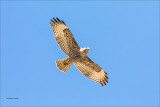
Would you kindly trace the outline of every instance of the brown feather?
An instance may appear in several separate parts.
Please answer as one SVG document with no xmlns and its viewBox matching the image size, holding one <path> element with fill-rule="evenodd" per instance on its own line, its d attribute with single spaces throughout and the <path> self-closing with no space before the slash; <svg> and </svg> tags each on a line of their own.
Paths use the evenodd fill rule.
<svg viewBox="0 0 160 107">
<path fill-rule="evenodd" d="M 51 20 L 55 25 L 55 23 L 51 18 Z"/>
<path fill-rule="evenodd" d="M 62 19 L 62 23 L 65 25 L 66 25 L 64 21 Z"/>
<path fill-rule="evenodd" d="M 56 18 L 60 23 L 62 23 L 57 17 Z"/>
<path fill-rule="evenodd" d="M 54 17 L 53 19 L 54 21 L 58 23 L 58 22 Z"/>
<path fill-rule="evenodd" d="M 90 59 L 87 55 L 82 57 L 80 53 L 79 55 L 80 48 L 76 41 L 75 41 L 74 37 L 72 33 L 66 25 L 65 22 L 56 17 L 56 18 L 57 19 L 53 18 L 50 23 L 52 27 L 56 41 L 65 54 L 72 58 L 75 65 L 81 72 L 82 73 L 87 77 L 99 83 L 103 86 L 103 83 L 105 86 L 107 82 L 108 83 L 107 79 L 108 79 L 107 75 L 108 75 L 101 67 Z M 67 70 L 69 66 L 66 67 L 66 63 L 59 63 L 64 61 L 60 60 L 58 62 L 57 60 L 57 65 L 61 70 L 65 71 Z M 77 57 L 72 57 L 75 56 Z"/>
<path fill-rule="evenodd" d="M 76 51 L 80 49 L 79 45 L 77 43 L 74 38 L 73 34 L 72 33 L 68 28 L 67 26 L 62 23 L 59 23 L 59 19 L 55 20 L 57 19 L 53 18 L 54 21 L 52 22 L 56 24 L 54 27 L 52 24 L 52 27 L 56 41 L 59 45 L 60 47 L 63 51 L 63 52 L 69 56 L 71 55 Z"/>
<path fill-rule="evenodd" d="M 76 62 L 74 62 L 75 66 L 87 77 L 101 84 L 102 86 L 104 82 L 105 86 L 107 81 L 108 84 L 108 82 L 106 76 L 106 74 L 104 70 L 98 65 L 94 62 L 87 56 L 85 57 L 80 60 Z M 86 75 L 87 74 L 89 75 Z"/>
</svg>

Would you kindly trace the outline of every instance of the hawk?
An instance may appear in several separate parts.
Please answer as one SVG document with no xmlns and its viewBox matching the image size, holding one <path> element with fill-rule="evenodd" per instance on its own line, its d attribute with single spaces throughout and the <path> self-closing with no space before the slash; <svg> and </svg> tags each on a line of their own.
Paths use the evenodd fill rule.
<svg viewBox="0 0 160 107">
<path fill-rule="evenodd" d="M 85 47 L 86 48 L 81 48 L 77 43 L 74 38 L 73 34 L 72 33 L 67 26 L 64 21 L 56 17 L 56 18 L 51 19 L 51 21 L 50 23 L 53 30 L 56 41 L 59 45 L 62 50 L 68 57 L 63 59 L 59 60 L 56 61 L 56 64 L 60 71 L 66 72 L 73 62 L 78 69 L 82 73 L 87 77 L 99 83 L 103 86 L 104 84 L 105 86 L 107 82 L 108 83 L 107 79 L 108 79 L 107 75 L 108 75 L 99 65 L 94 62 L 87 56 L 87 52 L 89 51 L 89 48 Z"/>
</svg>

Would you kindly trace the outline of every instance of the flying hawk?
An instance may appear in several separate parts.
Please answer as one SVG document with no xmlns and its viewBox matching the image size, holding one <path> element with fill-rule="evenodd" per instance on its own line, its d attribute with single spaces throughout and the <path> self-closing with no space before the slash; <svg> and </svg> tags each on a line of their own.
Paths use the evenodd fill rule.
<svg viewBox="0 0 160 107">
<path fill-rule="evenodd" d="M 63 59 L 59 60 L 56 61 L 56 64 L 60 71 L 66 72 L 71 65 L 72 63 L 87 77 L 99 83 L 103 86 L 104 83 L 106 86 L 106 82 L 108 83 L 107 79 L 108 79 L 107 75 L 108 75 L 99 65 L 94 62 L 87 56 L 87 52 L 89 51 L 89 48 L 80 48 L 76 41 L 75 40 L 73 35 L 65 23 L 65 22 L 57 18 L 53 18 L 50 23 L 53 30 L 56 41 L 58 43 L 60 47 L 67 56 L 68 54 L 68 57 Z"/>
</svg>

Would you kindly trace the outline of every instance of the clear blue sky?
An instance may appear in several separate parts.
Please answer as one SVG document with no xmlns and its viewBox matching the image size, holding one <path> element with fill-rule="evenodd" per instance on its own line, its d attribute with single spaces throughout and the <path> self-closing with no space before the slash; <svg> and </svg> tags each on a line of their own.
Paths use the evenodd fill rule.
<svg viewBox="0 0 160 107">
<path fill-rule="evenodd" d="M 75 2 L 71 1 L 66 2 L 64 1 L 47 2 L 41 1 L 29 1 L 24 2 L 14 1 L 15 2 L 7 1 L 1 1 L 1 102 L 2 106 L 159 106 L 159 27 L 159 1 L 135 1 L 82 1 L 84 2 L 78 1 Z M 59 71 L 56 66 L 55 61 L 67 57 L 61 50 L 56 42 L 49 22 L 52 17 L 58 17 L 63 20 L 69 27 L 78 43 L 82 47 L 90 47 L 88 54 L 90 58 L 101 66 L 109 75 L 109 83 L 103 87 L 99 84 L 87 78 L 73 65 L 68 70 L 66 73 Z M 8 98 L 19 98 L 17 99 L 6 99 Z"/>
</svg>

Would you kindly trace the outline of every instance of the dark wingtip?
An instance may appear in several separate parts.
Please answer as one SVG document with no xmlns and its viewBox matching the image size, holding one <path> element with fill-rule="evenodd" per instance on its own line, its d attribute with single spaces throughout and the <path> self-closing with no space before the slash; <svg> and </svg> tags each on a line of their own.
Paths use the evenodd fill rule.
<svg viewBox="0 0 160 107">
<path fill-rule="evenodd" d="M 64 21 L 59 19 L 58 17 L 54 18 L 53 16 L 53 21 L 51 18 L 51 22 L 54 24 L 58 23 L 62 23 L 62 24 L 66 25 Z M 50 24 L 51 24 L 51 23 L 50 22 Z"/>
<path fill-rule="evenodd" d="M 50 21 L 55 24 L 55 22 L 51 19 Z"/>
<path fill-rule="evenodd" d="M 109 79 L 107 75 L 107 73 L 105 76 L 105 80 L 108 84 L 108 80 L 106 79 Z"/>
<path fill-rule="evenodd" d="M 105 80 L 103 83 L 106 85 L 106 84 Z"/>
<path fill-rule="evenodd" d="M 62 20 L 61 22 L 65 25 L 66 25 L 64 21 Z"/>
<path fill-rule="evenodd" d="M 59 22 L 53 17 L 53 20 L 57 23 Z"/>
<path fill-rule="evenodd" d="M 105 77 L 105 80 L 108 84 L 108 81 Z"/>
<path fill-rule="evenodd" d="M 100 83 L 103 87 L 103 81 L 102 81 Z"/>
<path fill-rule="evenodd" d="M 57 21 L 61 23 L 62 23 L 58 17 L 56 17 Z"/>
<path fill-rule="evenodd" d="M 105 78 L 109 79 L 106 74 Z"/>
<path fill-rule="evenodd" d="M 105 81 L 108 83 L 108 80 Z"/>
<path fill-rule="evenodd" d="M 103 81 L 102 80 L 100 84 L 103 86 L 103 83 L 105 86 L 107 82 L 108 84 L 108 82 L 107 78 L 108 80 L 107 73 L 104 74 L 106 74 Z"/>
<path fill-rule="evenodd" d="M 108 75 L 106 72 L 104 73 L 107 75 Z"/>
</svg>

